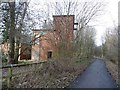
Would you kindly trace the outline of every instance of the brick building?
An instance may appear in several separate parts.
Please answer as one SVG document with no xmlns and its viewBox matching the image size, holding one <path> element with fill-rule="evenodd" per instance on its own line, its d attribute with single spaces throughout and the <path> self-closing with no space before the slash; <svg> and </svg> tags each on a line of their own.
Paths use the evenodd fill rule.
<svg viewBox="0 0 120 90">
<path fill-rule="evenodd" d="M 33 30 L 33 35 L 32 42 L 33 40 L 32 49 L 32 54 L 31 56 L 32 60 L 39 60 L 37 61 L 42 60 L 40 61 L 44 60 L 42 61 L 52 58 L 54 58 L 59 50 L 59 47 L 63 47 L 64 45 L 65 49 L 69 49 L 70 45 L 71 47 L 71 42 L 72 42 L 74 37 L 73 33 L 74 27 L 74 15 L 56 15 L 58 16 L 53 16 L 53 29 L 38 29 Z"/>
</svg>

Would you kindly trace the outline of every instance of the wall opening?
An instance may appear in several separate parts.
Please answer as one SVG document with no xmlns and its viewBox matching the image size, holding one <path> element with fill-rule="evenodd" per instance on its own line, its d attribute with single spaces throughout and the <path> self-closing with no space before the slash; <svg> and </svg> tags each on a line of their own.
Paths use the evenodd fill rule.
<svg viewBox="0 0 120 90">
<path fill-rule="evenodd" d="M 47 54 L 47 59 L 51 59 L 52 57 L 52 51 L 48 51 Z"/>
</svg>

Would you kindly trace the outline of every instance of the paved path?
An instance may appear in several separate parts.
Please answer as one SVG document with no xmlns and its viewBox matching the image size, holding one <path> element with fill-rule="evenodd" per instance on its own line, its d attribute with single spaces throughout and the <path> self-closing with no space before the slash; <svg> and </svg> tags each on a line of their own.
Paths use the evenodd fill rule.
<svg viewBox="0 0 120 90">
<path fill-rule="evenodd" d="M 99 60 L 98 59 L 92 63 L 86 70 L 86 71 L 82 73 L 83 74 L 79 76 L 74 80 L 76 81 L 72 82 L 68 88 L 116 88 L 117 86 L 115 82 L 112 78 L 111 76 L 107 71 L 107 69 L 104 62 L 105 61 Z"/>
</svg>

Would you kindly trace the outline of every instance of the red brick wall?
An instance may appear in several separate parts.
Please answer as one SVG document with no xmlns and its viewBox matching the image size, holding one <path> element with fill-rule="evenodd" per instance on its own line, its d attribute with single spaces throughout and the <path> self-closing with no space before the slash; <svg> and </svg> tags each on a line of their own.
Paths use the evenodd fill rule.
<svg viewBox="0 0 120 90">
<path fill-rule="evenodd" d="M 52 51 L 52 57 L 54 57 L 55 50 L 56 48 L 54 44 L 55 44 L 55 40 L 54 37 L 53 32 L 48 32 L 48 33 L 40 38 L 41 42 L 40 40 L 40 59 L 43 60 L 47 60 L 47 55 L 48 51 Z"/>
<path fill-rule="evenodd" d="M 53 16 L 54 20 L 54 28 L 57 34 L 58 35 L 60 35 L 58 36 L 62 38 L 63 36 L 63 39 L 66 39 L 70 41 L 73 40 L 73 36 L 74 22 L 74 16 L 73 15 L 67 16 L 68 15 L 65 15 L 61 16 Z"/>
</svg>

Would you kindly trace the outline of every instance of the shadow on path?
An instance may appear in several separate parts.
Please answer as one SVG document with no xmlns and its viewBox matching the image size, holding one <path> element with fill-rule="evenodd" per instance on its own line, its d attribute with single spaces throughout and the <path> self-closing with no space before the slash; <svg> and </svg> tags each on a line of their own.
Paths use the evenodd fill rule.
<svg viewBox="0 0 120 90">
<path fill-rule="evenodd" d="M 92 63 L 86 70 L 86 71 L 81 74 L 83 75 L 78 76 L 70 85 L 68 88 L 117 88 L 117 86 L 115 82 L 112 78 L 111 76 L 107 71 L 107 69 L 103 60 L 100 60 L 98 59 Z"/>
</svg>

